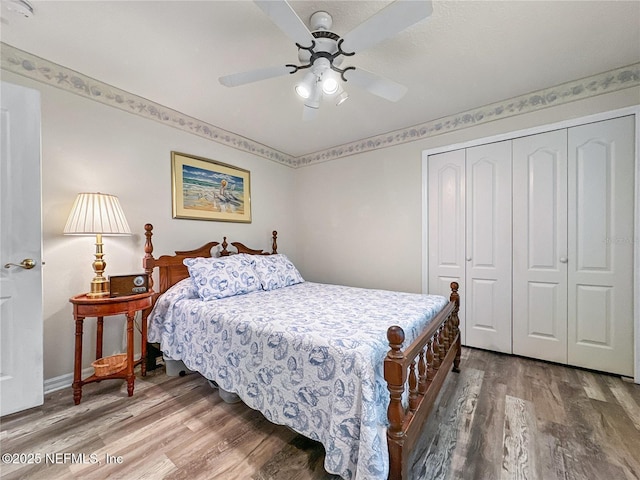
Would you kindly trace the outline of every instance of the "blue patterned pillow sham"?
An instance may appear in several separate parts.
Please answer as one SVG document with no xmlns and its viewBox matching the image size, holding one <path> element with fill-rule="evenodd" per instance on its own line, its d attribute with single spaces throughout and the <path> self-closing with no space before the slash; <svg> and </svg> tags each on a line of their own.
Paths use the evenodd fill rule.
<svg viewBox="0 0 640 480">
<path fill-rule="evenodd" d="M 200 297 L 205 301 L 223 298 L 259 290 L 261 286 L 254 267 L 253 259 L 249 255 L 239 254 L 228 257 L 212 258 L 199 257 L 186 259 L 183 262 L 187 268 Z"/>
<path fill-rule="evenodd" d="M 255 267 L 261 286 L 265 290 L 271 290 L 288 286 L 304 282 L 304 280 L 292 262 L 283 254 L 274 254 L 276 255 L 254 256 Z"/>
</svg>

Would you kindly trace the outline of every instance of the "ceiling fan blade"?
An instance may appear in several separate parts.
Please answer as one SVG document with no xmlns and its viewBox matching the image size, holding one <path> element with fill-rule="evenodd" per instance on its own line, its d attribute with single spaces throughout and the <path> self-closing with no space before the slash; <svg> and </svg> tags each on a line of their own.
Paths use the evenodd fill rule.
<svg viewBox="0 0 640 480">
<path fill-rule="evenodd" d="M 254 3 L 290 38 L 298 44 L 304 47 L 310 47 L 314 41 L 314 38 L 307 27 L 291 7 L 286 0 L 254 0 Z"/>
<path fill-rule="evenodd" d="M 368 91 L 373 94 L 390 101 L 396 102 L 402 98 L 408 90 L 407 87 L 396 82 L 360 68 L 356 68 L 351 70 L 348 70 L 343 74 L 347 81 L 347 85 L 355 85 Z"/>
<path fill-rule="evenodd" d="M 357 52 L 368 48 L 398 33 L 432 14 L 433 9 L 431 0 L 397 0 L 386 7 L 343 36 L 342 50 L 346 52 Z"/>
<path fill-rule="evenodd" d="M 229 87 L 233 87 L 280 76 L 281 76 L 295 72 L 295 67 L 286 65 L 282 66 L 278 66 L 270 67 L 233 74 L 225 76 L 219 78 L 219 82 L 223 85 Z"/>
</svg>

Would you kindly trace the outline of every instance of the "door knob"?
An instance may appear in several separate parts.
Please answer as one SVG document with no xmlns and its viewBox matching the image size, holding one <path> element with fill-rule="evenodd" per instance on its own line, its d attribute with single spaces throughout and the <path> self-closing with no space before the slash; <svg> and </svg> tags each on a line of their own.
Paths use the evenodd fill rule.
<svg viewBox="0 0 640 480">
<path fill-rule="evenodd" d="M 560 257 L 559 261 L 562 263 L 568 263 L 568 258 L 566 257 Z"/>
<path fill-rule="evenodd" d="M 35 267 L 36 263 L 33 259 L 28 258 L 23 260 L 20 264 L 8 263 L 4 265 L 4 268 L 9 268 L 12 266 L 20 267 L 24 269 L 31 269 Z"/>
</svg>

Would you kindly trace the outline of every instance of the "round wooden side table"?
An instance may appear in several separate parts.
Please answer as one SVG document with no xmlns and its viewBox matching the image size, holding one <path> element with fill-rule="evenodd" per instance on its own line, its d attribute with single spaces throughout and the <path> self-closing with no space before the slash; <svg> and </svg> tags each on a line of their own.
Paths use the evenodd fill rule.
<svg viewBox="0 0 640 480">
<path fill-rule="evenodd" d="M 116 297 L 90 298 L 85 294 L 78 295 L 68 299 L 73 305 L 73 312 L 75 323 L 75 350 L 73 392 L 74 403 L 78 405 L 81 401 L 83 385 L 98 381 L 112 379 L 126 379 L 128 396 L 133 396 L 135 375 L 133 370 L 137 364 L 143 362 L 145 348 L 142 349 L 143 354 L 142 358 L 134 362 L 133 356 L 134 352 L 134 319 L 136 312 L 151 308 L 153 291 L 140 294 Z M 103 327 L 104 317 L 125 314 L 127 318 L 127 360 L 123 369 L 112 374 L 103 376 L 92 375 L 85 379 L 81 379 L 82 371 L 83 323 L 86 317 L 96 317 L 97 323 L 96 359 L 102 358 L 103 338 Z M 146 328 L 142 328 L 142 346 L 146 347 Z"/>
</svg>

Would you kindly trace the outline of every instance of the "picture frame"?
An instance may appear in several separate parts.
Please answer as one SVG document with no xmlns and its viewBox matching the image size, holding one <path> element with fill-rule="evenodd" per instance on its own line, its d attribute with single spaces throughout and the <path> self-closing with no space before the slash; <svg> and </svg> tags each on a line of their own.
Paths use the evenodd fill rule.
<svg viewBox="0 0 640 480">
<path fill-rule="evenodd" d="M 251 223 L 250 171 L 206 158 L 171 151 L 172 173 L 172 212 L 173 218 L 235 222 Z"/>
</svg>

